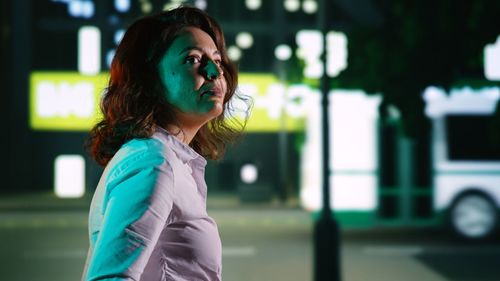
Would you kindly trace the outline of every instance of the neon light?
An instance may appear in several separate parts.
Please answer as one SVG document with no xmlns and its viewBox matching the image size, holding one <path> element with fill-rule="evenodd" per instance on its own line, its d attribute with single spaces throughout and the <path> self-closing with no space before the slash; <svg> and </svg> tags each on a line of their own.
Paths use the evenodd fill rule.
<svg viewBox="0 0 500 281">
<path fill-rule="evenodd" d="M 304 69 L 304 76 L 310 78 L 320 78 L 323 74 L 324 70 L 324 66 L 323 62 L 318 60 L 313 60 L 315 61 L 311 61 Z"/>
<path fill-rule="evenodd" d="M 294 118 L 303 118 L 306 116 L 310 101 L 310 96 L 315 90 L 312 89 L 305 85 L 297 84 L 299 85 L 292 85 L 287 88 L 286 97 L 285 109 L 285 113 Z"/>
<path fill-rule="evenodd" d="M 269 85 L 267 89 L 266 95 L 255 101 L 255 109 L 262 109 L 266 110 L 267 114 L 270 119 L 275 120 L 279 119 L 281 116 L 282 109 L 284 105 L 285 101 L 285 92 L 286 90 L 284 84 L 274 83 Z"/>
<path fill-rule="evenodd" d="M 85 75 L 95 75 L 99 73 L 101 69 L 101 36 L 100 31 L 97 27 L 91 26 L 84 26 L 79 29 L 78 34 L 78 71 Z"/>
<path fill-rule="evenodd" d="M 78 117 L 87 118 L 91 118 L 94 111 L 94 84 L 82 82 L 72 85 L 66 83 L 54 84 L 48 81 L 42 81 L 37 85 L 35 93 L 37 102 L 36 107 L 36 114 L 41 117 L 67 117 L 72 114 Z"/>
<path fill-rule="evenodd" d="M 331 101 L 330 114 L 330 122 L 335 129 L 331 132 L 330 143 L 332 157 L 329 165 L 333 172 L 333 176 L 329 178 L 333 188 L 332 195 L 332 207 L 337 210 L 348 210 L 363 211 L 376 209 L 377 203 L 377 193 L 376 195 L 378 162 L 377 149 L 377 128 L 378 110 L 381 100 L 380 96 L 368 95 L 361 91 L 346 91 L 337 90 L 330 92 L 329 97 Z M 301 188 L 301 201 L 304 207 L 309 210 L 318 210 L 321 206 L 321 180 L 321 132 L 320 100 L 321 94 L 317 92 L 308 94 L 314 98 L 309 99 L 306 123 L 306 142 L 302 150 L 301 173 L 302 177 Z"/>
<path fill-rule="evenodd" d="M 101 117 L 98 104 L 100 100 L 101 93 L 105 87 L 108 78 L 106 74 L 100 74 L 96 76 L 86 76 L 76 73 L 44 73 L 36 72 L 31 74 L 30 79 L 30 128 L 37 130 L 88 130 Z"/>
<path fill-rule="evenodd" d="M 304 76 L 308 78 L 320 78 L 323 74 L 323 64 L 321 60 L 321 55 L 323 51 L 323 36 L 321 32 L 316 30 L 302 30 L 297 33 L 296 38 L 297 44 L 301 50 L 302 54 L 305 61 L 305 66 L 303 72 Z"/>
<path fill-rule="evenodd" d="M 55 193 L 58 197 L 65 198 L 77 198 L 83 196 L 85 192 L 85 162 L 82 156 L 78 155 L 58 155 L 55 160 L 54 176 L 55 180 Z"/>
<path fill-rule="evenodd" d="M 318 59 L 323 51 L 323 37 L 320 31 L 316 30 L 300 30 L 296 36 L 296 41 L 298 46 L 303 50 L 304 54 L 304 58 L 309 60 Z"/>
<path fill-rule="evenodd" d="M 343 70 L 347 68 L 347 59 L 348 55 L 347 42 L 347 38 L 345 34 L 341 32 L 329 31 L 326 36 L 327 44 L 327 75 L 331 77 L 335 77 Z"/>
<path fill-rule="evenodd" d="M 484 53 L 484 70 L 486 79 L 493 81 L 500 81 L 500 36 L 498 36 L 496 42 L 493 44 L 489 44 L 485 46 Z"/>
<path fill-rule="evenodd" d="M 281 83 L 274 75 L 258 74 L 252 74 L 246 73 L 239 76 L 239 82 L 238 93 L 250 96 L 253 100 L 253 106 L 251 114 L 246 127 L 247 131 L 257 132 L 255 131 L 264 132 L 277 131 L 283 129 L 290 131 L 299 131 L 304 130 L 304 123 L 305 111 L 307 111 L 308 101 L 310 94 L 313 90 L 306 86 L 300 85 L 294 85 L 287 87 Z M 286 122 L 282 122 L 284 117 Z M 297 87 L 302 90 L 296 89 Z"/>
<path fill-rule="evenodd" d="M 374 95 L 370 96 L 361 91 L 348 91 L 334 90 L 330 95 L 331 106 L 330 109 L 330 122 L 335 129 L 331 132 L 331 150 L 332 154 L 330 166 L 335 170 L 341 171 L 345 170 L 352 171 L 364 171 L 375 172 L 377 165 L 376 144 L 377 128 L 376 123 L 378 116 L 378 108 L 381 101 L 381 96 Z"/>
<path fill-rule="evenodd" d="M 70 130 L 87 131 L 102 117 L 99 108 L 99 101 L 109 78 L 107 73 L 101 73 L 95 76 L 82 75 L 75 72 L 66 73 L 62 72 L 36 72 L 31 74 L 30 81 L 30 127 L 35 130 Z M 285 86 L 273 74 L 258 74 L 240 73 L 237 94 L 253 99 L 253 109 L 248 111 L 249 101 L 234 98 L 226 110 L 234 116 L 243 118 L 250 114 L 250 118 L 245 129 L 251 132 L 273 132 L 283 129 L 283 123 L 286 123 L 284 129 L 288 131 L 304 131 L 304 119 L 308 110 L 310 96 L 315 90 L 301 84 Z M 282 122 L 284 117 L 287 122 Z"/>
</svg>

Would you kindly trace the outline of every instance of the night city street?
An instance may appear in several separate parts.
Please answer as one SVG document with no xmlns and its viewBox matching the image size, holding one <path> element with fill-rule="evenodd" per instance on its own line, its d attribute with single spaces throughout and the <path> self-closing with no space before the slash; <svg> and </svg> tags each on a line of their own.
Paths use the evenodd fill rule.
<svg viewBox="0 0 500 281">
<path fill-rule="evenodd" d="M 450 238 L 448 232 L 434 229 L 425 230 L 397 229 L 375 230 L 349 230 L 342 231 L 342 269 L 343 281 L 389 281 L 393 280 L 460 281 L 489 281 L 500 280 L 498 265 L 500 261 L 500 242 L 494 242 L 475 244 L 466 243 Z M 223 243 L 223 278 L 227 281 L 303 281 L 312 280 L 312 221 L 307 213 L 299 209 L 264 206 L 245 207 L 214 207 L 208 210 L 218 223 Z M 21 281 L 29 280 L 34 281 L 75 281 L 79 280 L 87 248 L 87 213 L 81 210 L 28 211 L 24 210 L 10 211 L 3 210 L 0 215 L 0 232 L 1 266 L 0 273 L 2 280 Z"/>
<path fill-rule="evenodd" d="M 3 149 L 0 170 L 0 281 L 93 281 L 102 280 L 165 281 L 500 281 L 500 0 L 429 0 L 407 1 L 362 0 L 0 0 L 0 145 Z"/>
</svg>

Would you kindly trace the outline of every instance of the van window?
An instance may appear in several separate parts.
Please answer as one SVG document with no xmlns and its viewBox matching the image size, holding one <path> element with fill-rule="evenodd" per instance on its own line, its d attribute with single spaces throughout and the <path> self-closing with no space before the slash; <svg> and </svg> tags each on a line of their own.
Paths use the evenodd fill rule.
<svg viewBox="0 0 500 281">
<path fill-rule="evenodd" d="M 446 124 L 446 132 L 448 148 L 448 156 L 449 160 L 469 160 L 492 161 L 500 161 L 500 130 L 493 123 L 493 119 L 491 115 L 447 115 L 445 120 Z"/>
</svg>

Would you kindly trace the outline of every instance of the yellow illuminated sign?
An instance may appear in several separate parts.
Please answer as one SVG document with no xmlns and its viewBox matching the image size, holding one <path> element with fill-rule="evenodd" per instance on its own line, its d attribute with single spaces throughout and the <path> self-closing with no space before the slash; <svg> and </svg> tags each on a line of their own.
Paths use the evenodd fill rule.
<svg viewBox="0 0 500 281">
<path fill-rule="evenodd" d="M 87 76 L 74 72 L 33 72 L 30 78 L 30 125 L 33 130 L 87 131 L 102 117 L 99 107 L 101 95 L 107 84 L 108 73 L 104 73 L 94 76 Z M 249 97 L 253 100 L 253 105 L 247 125 L 246 130 L 250 132 L 273 132 L 281 130 L 292 131 L 303 130 L 306 105 L 304 97 L 308 94 L 303 85 L 287 87 L 283 84 L 272 74 L 248 74 L 242 73 L 239 77 L 239 94 Z M 244 104 L 235 100 L 234 107 L 244 109 Z"/>
<path fill-rule="evenodd" d="M 269 132 L 278 131 L 282 129 L 288 131 L 296 131 L 303 130 L 304 126 L 305 103 L 303 103 L 302 97 L 295 95 L 293 90 L 280 83 L 274 75 L 270 74 L 251 74 L 245 73 L 239 75 L 239 91 L 242 95 L 246 95 L 253 99 L 253 107 L 247 125 L 246 130 L 252 132 Z"/>
<path fill-rule="evenodd" d="M 35 130 L 87 131 L 100 119 L 99 103 L 102 91 L 106 86 L 108 74 L 101 74 L 94 76 L 85 76 L 77 73 L 69 72 L 33 72 L 30 77 L 30 97 L 29 101 L 30 111 L 30 127 Z"/>
</svg>

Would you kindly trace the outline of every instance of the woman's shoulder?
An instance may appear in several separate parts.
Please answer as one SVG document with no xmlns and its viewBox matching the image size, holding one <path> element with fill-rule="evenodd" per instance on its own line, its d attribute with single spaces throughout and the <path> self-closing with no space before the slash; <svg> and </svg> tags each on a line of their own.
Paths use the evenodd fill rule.
<svg viewBox="0 0 500 281">
<path fill-rule="evenodd" d="M 125 171 L 131 171 L 151 167 L 158 167 L 164 164 L 166 161 L 164 153 L 164 146 L 160 141 L 154 138 L 142 138 L 140 139 L 133 139 L 125 143 L 116 153 L 108 164 L 107 167 L 110 175 L 115 175 L 123 173 Z"/>
<path fill-rule="evenodd" d="M 129 153 L 157 153 L 161 152 L 162 146 L 163 146 L 160 140 L 159 140 L 155 138 L 136 138 L 130 140 L 124 144 L 122 146 L 118 152 L 123 151 L 125 151 Z"/>
</svg>

